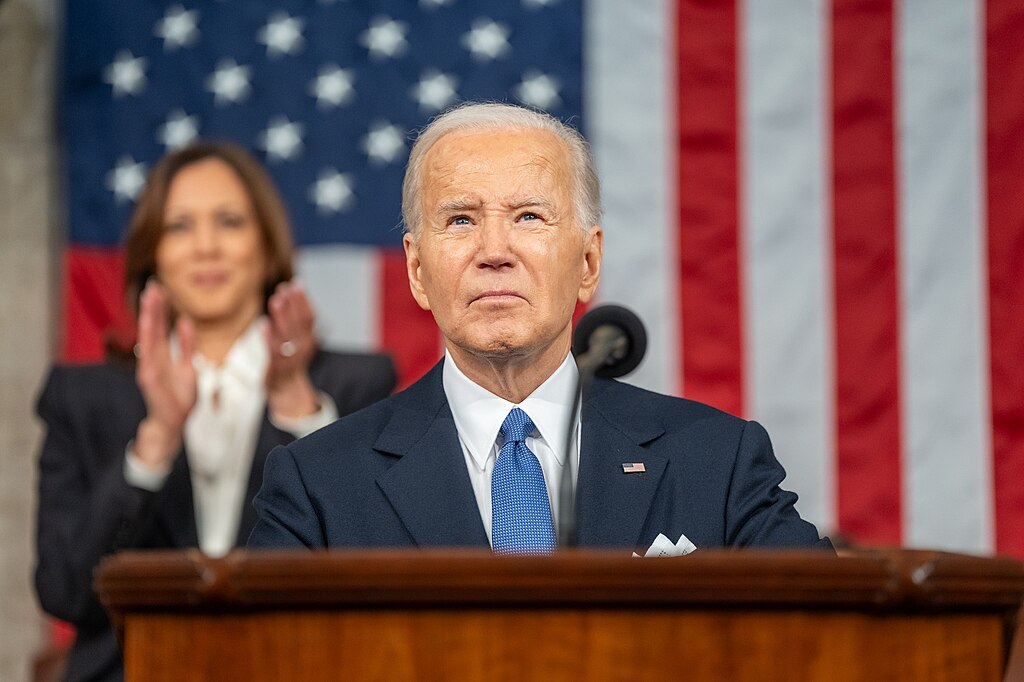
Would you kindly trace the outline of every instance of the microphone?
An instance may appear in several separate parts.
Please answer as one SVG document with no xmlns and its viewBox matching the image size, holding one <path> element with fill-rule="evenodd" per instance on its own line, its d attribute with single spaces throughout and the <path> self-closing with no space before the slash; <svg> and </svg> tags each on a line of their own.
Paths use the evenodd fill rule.
<svg viewBox="0 0 1024 682">
<path fill-rule="evenodd" d="M 636 314 L 624 307 L 615 305 L 604 305 L 588 311 L 579 321 L 573 337 L 573 351 L 582 377 L 585 372 L 600 378 L 615 378 L 629 374 L 639 365 L 646 351 L 647 338 L 644 326 Z"/>
<path fill-rule="evenodd" d="M 646 351 L 647 337 L 643 324 L 632 311 L 618 305 L 604 305 L 592 309 L 580 318 L 573 336 L 572 350 L 579 372 L 565 443 L 566 461 L 561 473 L 559 501 L 558 545 L 561 549 L 576 546 L 576 517 L 573 478 L 574 463 L 570 454 L 575 451 L 576 415 L 580 408 L 583 391 L 594 378 L 615 378 L 627 375 L 639 365 Z"/>
</svg>

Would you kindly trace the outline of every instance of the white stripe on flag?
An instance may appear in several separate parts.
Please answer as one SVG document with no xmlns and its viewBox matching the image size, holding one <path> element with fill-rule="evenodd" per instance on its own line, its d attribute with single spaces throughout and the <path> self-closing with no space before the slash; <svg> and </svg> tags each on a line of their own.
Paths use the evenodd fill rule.
<svg viewBox="0 0 1024 682">
<path fill-rule="evenodd" d="M 748 0 L 740 9 L 741 81 L 741 150 L 744 310 L 747 415 L 764 423 L 771 435 L 777 456 L 787 470 L 786 488 L 798 493 L 800 513 L 824 532 L 835 527 L 835 465 L 831 243 L 827 182 L 830 175 L 828 104 L 828 7 L 799 0 L 779 0 L 769 3 Z"/>
<path fill-rule="evenodd" d="M 904 460 L 904 543 L 910 545 L 984 552 L 993 550 L 990 418 L 987 375 L 987 285 L 982 195 L 982 45 L 982 11 L 977 2 L 937 3 L 927 0 L 908 0 L 898 4 L 898 67 L 897 106 L 901 136 L 898 147 L 900 194 L 900 281 L 904 325 L 901 366 Z"/>
<path fill-rule="evenodd" d="M 298 276 L 305 284 L 317 314 L 317 331 L 321 341 L 328 348 L 339 349 L 376 350 L 380 345 L 380 309 L 381 299 L 378 255 L 376 248 L 342 244 L 305 246 L 296 254 Z"/>
<path fill-rule="evenodd" d="M 647 355 L 642 365 L 627 380 L 652 390 L 677 394 L 681 391 L 679 367 L 681 352 L 676 270 L 677 258 L 674 147 L 673 29 L 674 24 L 670 1 L 659 0 L 637 4 L 612 0 L 594 0 L 586 4 L 584 69 L 586 133 L 591 142 L 602 182 L 604 205 L 604 260 L 599 299 L 622 304 L 636 311 L 644 322 L 649 336 Z"/>
</svg>

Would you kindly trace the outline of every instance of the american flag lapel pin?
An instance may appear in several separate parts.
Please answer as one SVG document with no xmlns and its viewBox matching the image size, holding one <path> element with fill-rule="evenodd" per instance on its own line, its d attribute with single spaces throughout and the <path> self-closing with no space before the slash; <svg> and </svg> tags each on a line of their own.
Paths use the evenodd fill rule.
<svg viewBox="0 0 1024 682">
<path fill-rule="evenodd" d="M 626 462 L 622 464 L 623 473 L 645 473 L 646 469 L 643 462 Z"/>
</svg>

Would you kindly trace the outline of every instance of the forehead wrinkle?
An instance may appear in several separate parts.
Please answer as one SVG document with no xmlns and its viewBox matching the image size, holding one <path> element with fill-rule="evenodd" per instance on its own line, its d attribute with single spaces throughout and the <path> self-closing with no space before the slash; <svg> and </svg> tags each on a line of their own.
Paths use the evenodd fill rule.
<svg viewBox="0 0 1024 682">
<path fill-rule="evenodd" d="M 428 161 L 424 165 L 424 175 L 428 183 L 449 184 L 461 176 L 483 175 L 512 170 L 524 170 L 557 179 L 559 175 L 569 171 L 565 154 L 560 148 L 550 149 L 543 148 L 515 149 L 498 164 L 494 159 L 482 159 L 474 155 L 471 150 L 468 154 L 459 154 L 446 147 L 441 150 L 432 149 L 427 157 Z"/>
<path fill-rule="evenodd" d="M 466 211 L 471 211 L 481 209 L 484 203 L 480 199 L 468 197 L 458 197 L 443 201 L 437 206 L 436 213 L 440 215 Z M 512 211 L 530 207 L 536 207 L 551 210 L 555 208 L 554 202 L 541 196 L 527 196 L 529 197 L 507 199 L 500 202 L 502 208 Z"/>
<path fill-rule="evenodd" d="M 547 186 L 542 193 L 569 191 L 573 181 L 568 151 L 555 139 L 527 147 L 514 148 L 502 159 L 478 157 L 472 148 L 467 149 L 466 145 L 476 133 L 472 131 L 467 134 L 453 133 L 451 139 L 442 138 L 427 153 L 424 160 L 424 198 L 432 193 L 438 201 L 427 210 L 435 215 L 444 215 L 459 211 L 478 210 L 491 200 L 497 200 L 505 210 L 534 206 L 554 210 L 556 204 L 561 204 L 561 196 L 540 197 L 529 185 L 541 182 Z M 486 199 L 477 192 L 488 184 L 487 177 L 495 174 L 500 175 L 510 172 L 519 178 L 515 184 L 525 185 Z"/>
</svg>

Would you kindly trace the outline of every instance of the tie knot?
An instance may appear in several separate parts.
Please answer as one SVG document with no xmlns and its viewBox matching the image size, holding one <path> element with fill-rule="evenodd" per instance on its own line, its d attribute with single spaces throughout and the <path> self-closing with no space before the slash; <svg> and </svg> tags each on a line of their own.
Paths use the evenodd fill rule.
<svg viewBox="0 0 1024 682">
<path fill-rule="evenodd" d="M 507 442 L 525 442 L 525 437 L 534 431 L 534 424 L 530 418 L 524 411 L 519 408 L 513 408 L 504 421 L 500 430 Z"/>
</svg>

